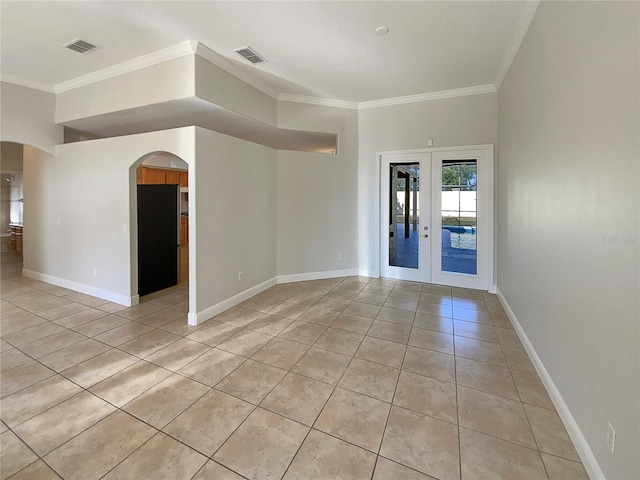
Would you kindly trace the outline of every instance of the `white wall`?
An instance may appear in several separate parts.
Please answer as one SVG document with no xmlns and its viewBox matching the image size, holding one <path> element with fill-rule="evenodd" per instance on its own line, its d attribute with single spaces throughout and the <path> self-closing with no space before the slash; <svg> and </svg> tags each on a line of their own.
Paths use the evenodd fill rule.
<svg viewBox="0 0 640 480">
<path fill-rule="evenodd" d="M 358 130 L 358 112 L 353 110 L 285 102 L 278 102 L 278 127 L 338 133 L 338 155 L 284 151 L 277 152 L 278 233 L 277 238 L 278 276 L 338 271 L 356 273 L 358 266 L 357 246 Z M 344 256 L 344 260 L 339 260 L 340 253 Z"/>
<path fill-rule="evenodd" d="M 92 116 L 178 99 L 191 97 L 195 95 L 195 55 L 188 55 L 86 85 L 60 93 L 56 97 L 55 121 L 59 123 Z"/>
<path fill-rule="evenodd" d="M 61 126 L 55 125 L 55 104 L 56 98 L 54 94 L 12 84 L 0 81 L 0 132 L 2 141 L 12 142 L 34 146 L 51 154 L 55 153 L 55 146 L 63 141 L 63 130 Z"/>
<path fill-rule="evenodd" d="M 189 214 L 190 252 L 195 252 L 195 258 L 191 264 L 197 263 L 196 272 L 190 271 L 190 281 L 196 283 L 197 289 L 190 299 L 191 310 L 202 316 L 198 321 L 209 318 L 218 304 L 274 278 L 276 273 L 276 153 L 273 149 L 196 127 L 196 160 L 190 172 L 190 209 Z M 238 272 L 243 272 L 244 280 L 238 281 Z"/>
<path fill-rule="evenodd" d="M 169 154 L 163 152 L 159 152 L 148 157 L 144 160 L 143 164 L 146 166 L 160 167 L 170 169 L 175 169 L 188 170 L 188 164 L 179 158 Z"/>
<path fill-rule="evenodd" d="M 498 240 L 499 287 L 577 423 L 606 479 L 640 479 L 640 264 L 638 240 L 640 236 L 639 115 L 639 46 L 640 5 L 636 2 L 541 2 L 527 34 L 499 92 L 499 179 L 498 210 L 501 229 Z M 606 443 L 607 421 L 617 430 L 615 454 L 609 451 Z M 592 474 L 597 474 L 597 467 L 583 450 L 583 460 Z M 627 240 L 608 244 L 605 239 L 618 236 Z"/>
<path fill-rule="evenodd" d="M 25 223 L 24 240 L 25 244 L 24 267 L 29 275 L 103 298 L 122 303 L 135 302 L 137 298 L 137 236 L 135 170 L 130 167 L 142 157 L 156 151 L 166 151 L 181 157 L 188 162 L 193 161 L 194 127 L 61 145 L 57 148 L 57 156 L 48 158 L 33 149 L 25 147 L 24 164 Z"/>
<path fill-rule="evenodd" d="M 379 220 L 376 209 L 379 204 L 379 161 L 376 157 L 376 152 L 381 151 L 427 148 L 427 138 L 433 138 L 433 147 L 495 144 L 497 140 L 497 94 L 485 94 L 360 110 L 359 118 L 358 198 L 358 227 L 359 269 L 364 274 L 375 275 L 379 274 Z"/>
</svg>

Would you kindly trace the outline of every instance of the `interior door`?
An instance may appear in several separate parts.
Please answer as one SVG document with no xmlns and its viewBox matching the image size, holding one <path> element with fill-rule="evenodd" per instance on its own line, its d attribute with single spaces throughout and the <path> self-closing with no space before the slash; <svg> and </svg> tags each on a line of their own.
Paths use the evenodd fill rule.
<svg viewBox="0 0 640 480">
<path fill-rule="evenodd" d="M 430 282 L 430 215 L 430 154 L 411 154 L 383 155 L 381 159 L 381 219 L 382 223 L 381 236 L 381 273 L 384 277 L 423 282 Z"/>
<path fill-rule="evenodd" d="M 142 296 L 176 285 L 179 278 L 179 236 L 180 230 L 179 185 L 137 185 L 138 241 L 138 294 Z"/>
</svg>

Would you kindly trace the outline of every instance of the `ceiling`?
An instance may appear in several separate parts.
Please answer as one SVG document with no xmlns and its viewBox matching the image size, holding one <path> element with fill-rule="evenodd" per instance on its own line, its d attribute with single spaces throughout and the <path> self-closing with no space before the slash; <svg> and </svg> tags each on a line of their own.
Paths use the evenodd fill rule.
<svg viewBox="0 0 640 480">
<path fill-rule="evenodd" d="M 4 0 L 0 3 L 1 25 L 1 71 L 3 80 L 52 91 L 60 84 L 187 41 L 199 42 L 231 62 L 234 69 L 274 96 L 304 96 L 358 103 L 488 85 L 498 87 L 526 31 L 537 2 L 505 1 L 428 1 L 420 2 L 334 1 L 286 2 L 264 1 L 197 1 L 119 2 L 103 1 L 37 2 Z M 78 37 L 100 46 L 98 50 L 83 56 L 61 47 Z M 248 45 L 266 58 L 266 63 L 252 65 L 232 51 Z M 388 35 L 376 35 L 375 29 L 380 26 L 389 27 Z"/>
</svg>

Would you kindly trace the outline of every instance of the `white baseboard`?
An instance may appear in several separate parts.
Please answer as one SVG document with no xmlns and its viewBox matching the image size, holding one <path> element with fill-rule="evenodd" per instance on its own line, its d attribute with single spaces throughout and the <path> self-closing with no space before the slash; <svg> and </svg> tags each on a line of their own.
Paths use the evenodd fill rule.
<svg viewBox="0 0 640 480">
<path fill-rule="evenodd" d="M 377 271 L 372 271 L 366 270 L 362 269 L 364 270 L 359 270 L 359 271 L 358 275 L 367 277 L 376 278 L 380 278 L 379 272 Z"/>
<path fill-rule="evenodd" d="M 279 284 L 323 279 L 353 276 L 359 275 L 359 269 L 346 269 L 344 270 L 324 271 L 285 275 L 281 275 L 277 276 L 277 283 Z"/>
<path fill-rule="evenodd" d="M 594 455 L 576 421 L 544 365 L 527 336 L 525 332 L 502 293 L 497 289 L 497 295 L 508 316 L 512 323 L 516 332 L 529 356 L 548 393 L 573 443 L 587 473 L 592 480 L 601 479 L 606 479 Z"/>
<path fill-rule="evenodd" d="M 24 268 L 22 271 L 23 276 L 48 283 L 102 299 L 128 307 L 139 304 L 139 295 L 130 296 L 119 294 L 88 285 L 42 273 L 33 271 Z"/>
<path fill-rule="evenodd" d="M 276 284 L 276 277 L 273 278 L 254 286 L 221 302 L 206 308 L 200 312 L 194 313 L 188 313 L 188 324 L 194 326 L 211 318 L 268 289 Z"/>
<path fill-rule="evenodd" d="M 488 291 L 489 293 L 496 294 L 497 290 L 497 285 L 493 284 L 494 285 L 490 285 Z"/>
</svg>

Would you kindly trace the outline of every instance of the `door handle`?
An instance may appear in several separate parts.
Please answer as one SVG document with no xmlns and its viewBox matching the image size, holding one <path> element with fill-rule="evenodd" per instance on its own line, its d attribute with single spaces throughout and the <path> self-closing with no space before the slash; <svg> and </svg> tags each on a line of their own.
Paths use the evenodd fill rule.
<svg viewBox="0 0 640 480">
<path fill-rule="evenodd" d="M 424 238 L 428 238 L 428 234 L 424 234 Z"/>
</svg>

